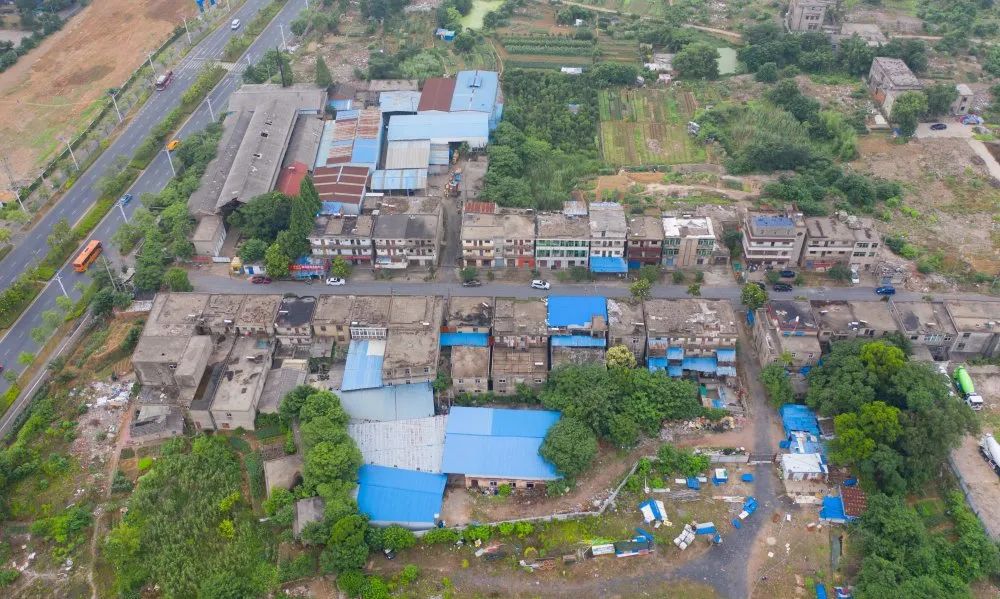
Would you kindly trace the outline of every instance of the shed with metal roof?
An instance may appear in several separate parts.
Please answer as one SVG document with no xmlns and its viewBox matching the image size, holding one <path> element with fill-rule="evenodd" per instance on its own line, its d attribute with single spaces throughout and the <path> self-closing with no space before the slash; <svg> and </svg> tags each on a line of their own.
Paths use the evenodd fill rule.
<svg viewBox="0 0 1000 599">
<path fill-rule="evenodd" d="M 359 511 L 368 516 L 372 525 L 381 526 L 397 525 L 416 530 L 433 528 L 439 518 L 447 476 L 443 474 L 436 474 L 371 465 L 364 465 L 359 470 L 359 483 L 357 500 Z"/>
</svg>

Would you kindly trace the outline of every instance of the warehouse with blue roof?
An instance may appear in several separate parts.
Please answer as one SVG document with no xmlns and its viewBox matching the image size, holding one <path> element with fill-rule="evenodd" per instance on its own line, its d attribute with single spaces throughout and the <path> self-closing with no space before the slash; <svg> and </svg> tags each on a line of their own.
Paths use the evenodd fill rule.
<svg viewBox="0 0 1000 599">
<path fill-rule="evenodd" d="M 359 511 L 369 517 L 371 525 L 380 526 L 397 525 L 416 530 L 434 528 L 440 516 L 447 475 L 371 465 L 363 465 L 359 470 L 357 500 Z"/>
<path fill-rule="evenodd" d="M 467 488 L 495 488 L 505 483 L 515 488 L 533 488 L 537 485 L 560 478 L 554 466 L 539 455 L 538 451 L 548 431 L 560 418 L 559 412 L 552 411 L 462 407 L 453 407 L 450 413 L 446 430 L 442 471 L 462 481 Z"/>
</svg>

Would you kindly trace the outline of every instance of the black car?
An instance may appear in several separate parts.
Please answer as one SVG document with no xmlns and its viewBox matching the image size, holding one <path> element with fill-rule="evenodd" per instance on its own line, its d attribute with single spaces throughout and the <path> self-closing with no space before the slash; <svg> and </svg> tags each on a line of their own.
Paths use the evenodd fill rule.
<svg viewBox="0 0 1000 599">
<path fill-rule="evenodd" d="M 482 283 L 478 280 L 468 280 L 470 281 L 465 281 L 462 283 L 463 287 L 478 287 L 482 285 Z"/>
<path fill-rule="evenodd" d="M 793 290 L 793 286 L 785 283 L 777 283 L 772 286 L 773 291 L 780 292 L 789 292 Z"/>
<path fill-rule="evenodd" d="M 780 277 L 785 278 L 795 278 L 797 275 L 795 271 L 789 270 L 784 270 L 780 272 Z"/>
<path fill-rule="evenodd" d="M 756 285 L 762 290 L 766 291 L 766 287 L 765 283 L 758 281 L 757 281 L 753 283 Z"/>
<path fill-rule="evenodd" d="M 947 129 L 947 125 L 943 123 L 935 123 L 930 126 L 930 129 L 933 130 L 938 131 Z"/>
</svg>

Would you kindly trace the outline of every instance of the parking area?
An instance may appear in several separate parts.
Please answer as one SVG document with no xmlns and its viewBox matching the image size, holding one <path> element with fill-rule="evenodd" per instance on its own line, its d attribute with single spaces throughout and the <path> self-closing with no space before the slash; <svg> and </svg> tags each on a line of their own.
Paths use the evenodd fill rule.
<svg viewBox="0 0 1000 599">
<path fill-rule="evenodd" d="M 918 139 L 941 138 L 963 138 L 967 139 L 972 138 L 974 131 L 973 125 L 964 125 L 953 120 L 945 120 L 938 123 L 919 123 L 914 136 Z M 937 130 L 931 128 L 937 124 L 944 124 L 947 128 Z"/>
</svg>

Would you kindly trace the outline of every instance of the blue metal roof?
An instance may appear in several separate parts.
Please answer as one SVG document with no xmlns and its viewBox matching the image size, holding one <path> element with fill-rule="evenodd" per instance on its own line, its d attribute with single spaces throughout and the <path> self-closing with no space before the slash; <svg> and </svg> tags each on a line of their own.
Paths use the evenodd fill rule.
<svg viewBox="0 0 1000 599">
<path fill-rule="evenodd" d="M 410 528 L 430 528 L 434 526 L 435 515 L 440 514 L 444 491 L 447 480 L 447 474 L 437 474 L 371 465 L 363 465 L 359 470 L 359 485 L 357 502 L 360 511 L 368 516 L 373 524 L 384 525 L 396 524 Z"/>
<path fill-rule="evenodd" d="M 779 411 L 786 437 L 794 431 L 801 431 L 810 433 L 819 437 L 820 432 L 817 419 L 814 413 L 807 406 L 796 404 L 783 404 Z"/>
<path fill-rule="evenodd" d="M 547 324 L 551 327 L 589 327 L 593 318 L 600 317 L 607 321 L 607 313 L 606 298 L 599 296 L 550 296 L 547 301 Z"/>
<path fill-rule="evenodd" d="M 355 215 L 359 214 L 361 208 L 360 204 L 347 203 L 341 202 L 322 202 L 320 214 L 325 215 L 342 215 L 344 214 Z"/>
<path fill-rule="evenodd" d="M 484 333 L 469 333 L 454 332 L 450 333 L 440 333 L 440 346 L 445 347 L 461 346 L 484 347 L 488 346 L 488 334 Z"/>
<path fill-rule="evenodd" d="M 667 366 L 667 374 L 671 377 L 677 378 L 683 376 L 683 369 L 681 365 L 672 364 Z"/>
<path fill-rule="evenodd" d="M 667 368 L 667 357 L 647 357 L 647 364 L 648 370 L 653 371 L 658 370 L 662 370 Z"/>
<path fill-rule="evenodd" d="M 461 71 L 457 73 L 455 87 L 450 108 L 450 111 L 476 111 L 486 113 L 492 113 L 497 103 L 499 87 L 499 76 L 497 72 L 491 71 L 480 71 Z"/>
<path fill-rule="evenodd" d="M 668 360 L 682 360 L 684 356 L 684 349 L 680 347 L 668 347 L 666 356 Z"/>
<path fill-rule="evenodd" d="M 351 109 L 352 105 L 352 99 L 330 99 L 328 102 L 328 106 L 339 112 Z"/>
<path fill-rule="evenodd" d="M 735 349 L 724 348 L 716 350 L 716 356 L 719 362 L 735 362 L 736 353 Z"/>
<path fill-rule="evenodd" d="M 754 216 L 754 222 L 757 226 L 764 227 L 791 227 L 795 225 L 791 218 L 784 216 Z"/>
<path fill-rule="evenodd" d="M 842 498 L 838 496 L 825 496 L 822 501 L 822 506 L 819 513 L 819 518 L 842 523 L 851 520 L 846 514 Z"/>
<path fill-rule="evenodd" d="M 352 340 L 349 345 L 341 391 L 348 391 L 382 387 L 382 369 L 385 347 L 385 341 L 363 340 Z"/>
<path fill-rule="evenodd" d="M 717 362 L 715 357 L 685 357 L 682 362 L 681 367 L 684 370 L 691 370 L 706 373 L 716 373 L 717 369 Z"/>
<path fill-rule="evenodd" d="M 419 91 L 386 91 L 379 94 L 379 104 L 380 108 L 383 113 L 392 112 L 405 112 L 416 113 L 421 95 Z"/>
<path fill-rule="evenodd" d="M 352 391 L 338 391 L 341 404 L 352 420 L 379 421 L 409 420 L 434 416 L 433 390 L 428 382 L 399 385 Z"/>
<path fill-rule="evenodd" d="M 624 273 L 628 271 L 628 267 L 623 257 L 618 257 L 590 256 L 590 271 L 597 273 Z"/>
<path fill-rule="evenodd" d="M 538 455 L 538 450 L 549 428 L 559 420 L 560 413 L 551 411 L 453 407 L 449 415 L 446 431 L 442 471 L 448 473 L 487 476 L 503 478 L 550 480 L 558 478 L 558 474 L 553 466 Z"/>
<path fill-rule="evenodd" d="M 718 366 L 717 369 L 716 374 L 720 376 L 736 376 L 736 371 L 735 367 L 729 366 Z"/>
<path fill-rule="evenodd" d="M 489 135 L 488 115 L 483 113 L 427 113 L 415 115 L 397 115 L 390 118 L 388 130 L 388 141 L 427 139 L 441 141 L 453 141 L 458 142 L 473 138 L 487 139 Z"/>
<path fill-rule="evenodd" d="M 606 340 L 603 338 L 593 337 L 586 335 L 556 335 L 550 337 L 551 341 L 553 347 L 606 347 Z"/>
<path fill-rule="evenodd" d="M 370 188 L 374 191 L 409 190 L 418 190 L 427 188 L 427 181 L 428 169 L 424 168 L 420 169 L 399 169 L 377 170 L 373 171 L 371 178 Z"/>
</svg>

